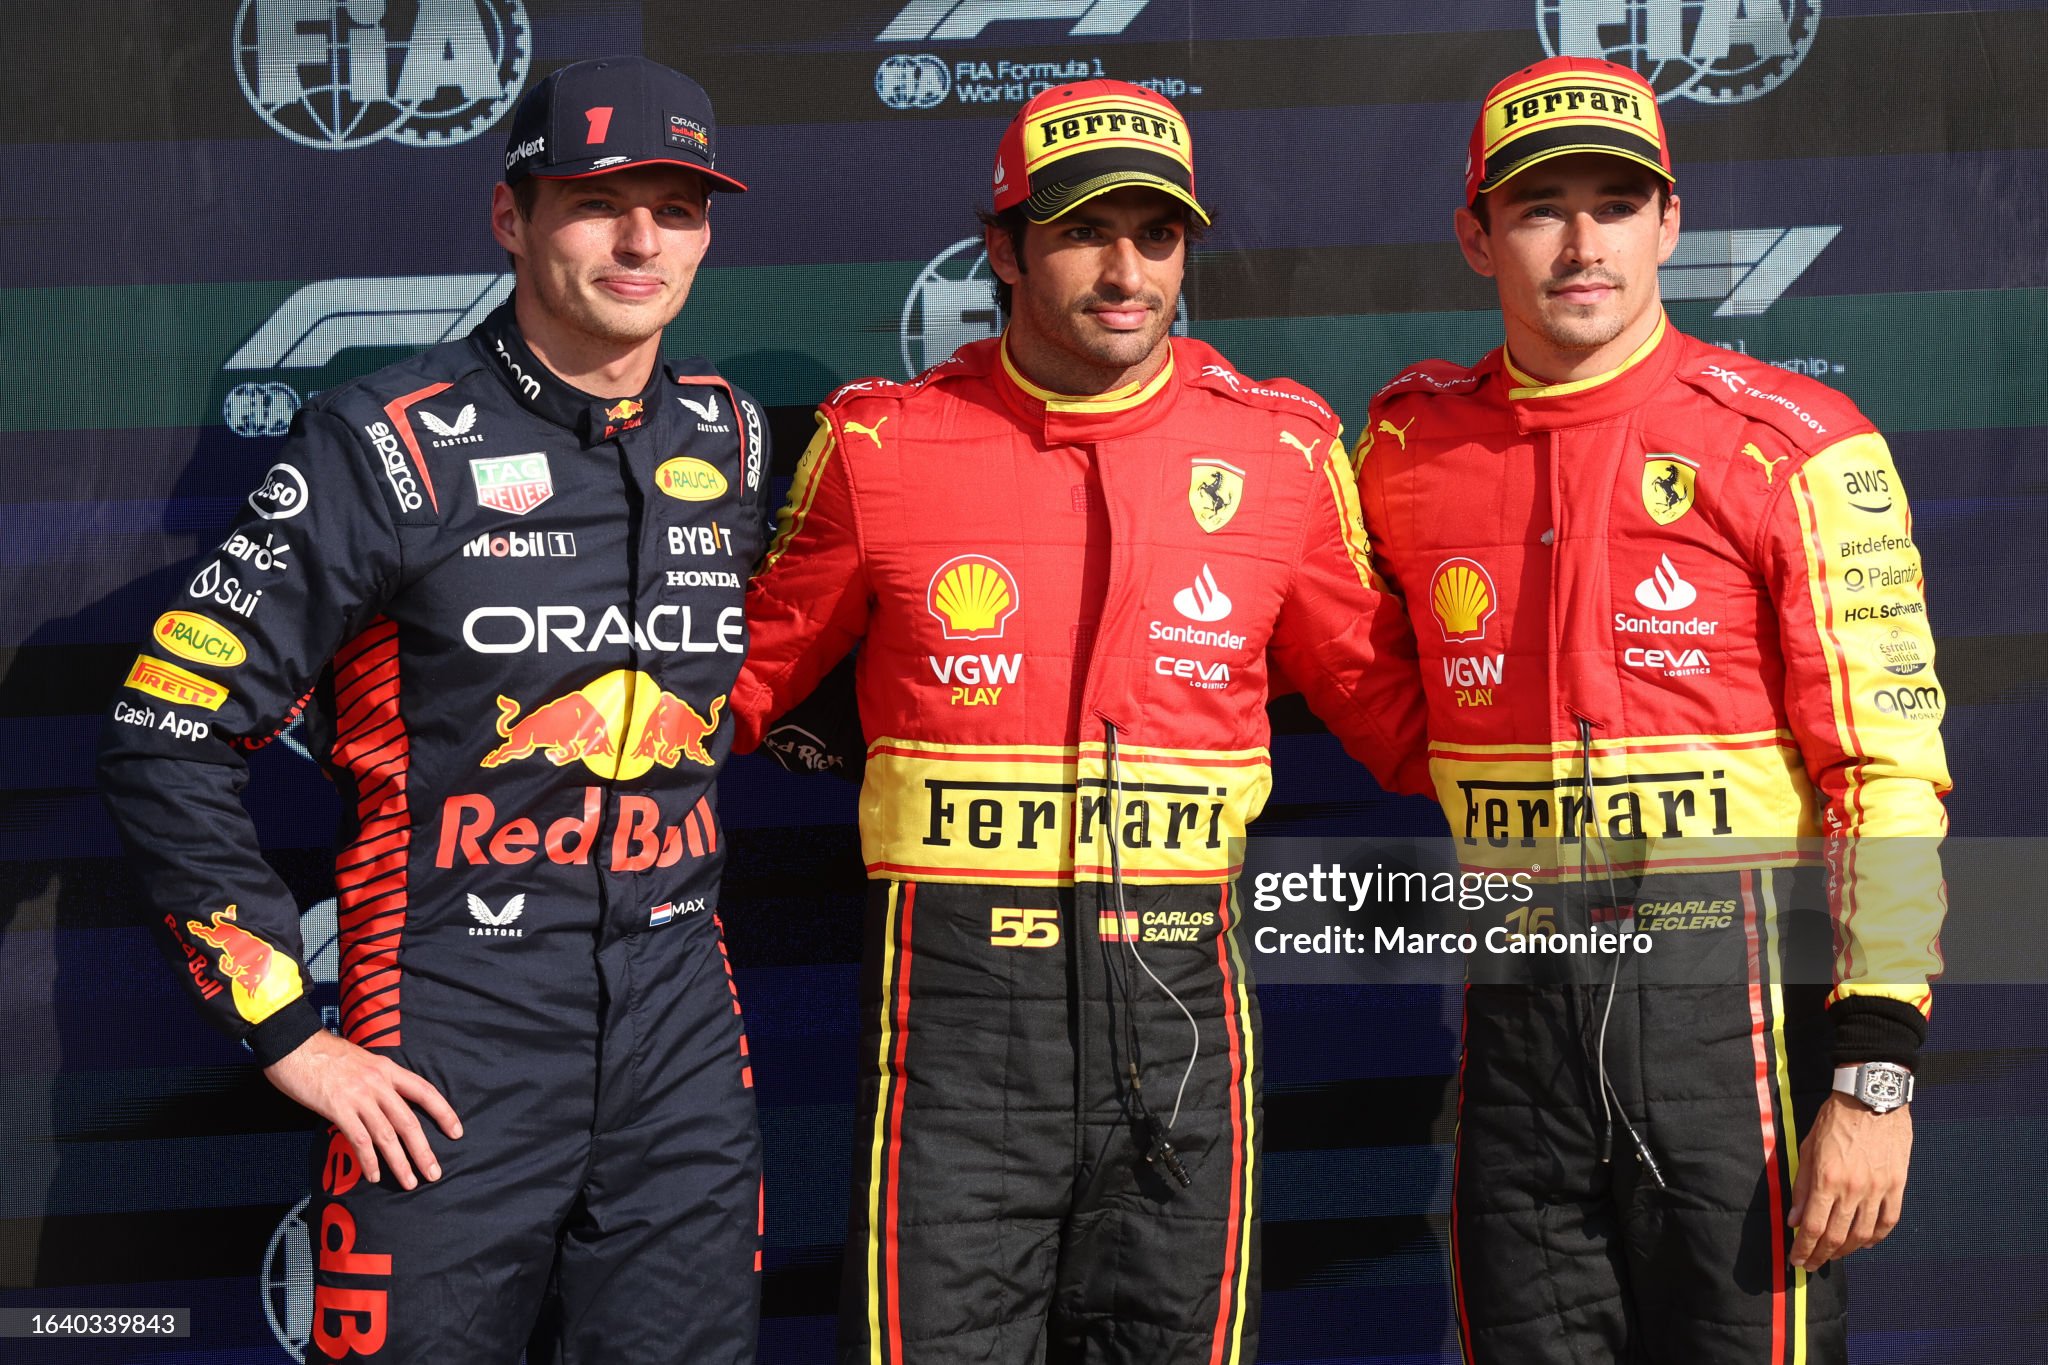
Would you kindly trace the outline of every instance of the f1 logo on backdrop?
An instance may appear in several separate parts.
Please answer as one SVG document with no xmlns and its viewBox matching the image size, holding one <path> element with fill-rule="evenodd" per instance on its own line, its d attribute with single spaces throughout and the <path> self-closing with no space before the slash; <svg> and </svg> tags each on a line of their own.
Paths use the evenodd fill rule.
<svg viewBox="0 0 2048 1365">
<path fill-rule="evenodd" d="M 425 347 L 465 336 L 513 291 L 512 274 L 443 275 L 330 279 L 309 284 L 294 292 L 225 364 L 225 370 L 320 368 L 341 352 L 356 347 Z"/>
<path fill-rule="evenodd" d="M 388 7 L 383 0 L 243 0 L 235 22 L 234 53 L 238 83 L 253 109 L 279 134 L 303 145 L 324 150 L 350 150 L 387 138 L 412 146 L 442 146 L 470 140 L 496 123 L 511 107 L 524 86 L 532 55 L 532 31 L 521 0 L 417 0 L 416 6 Z M 410 24 L 402 24 L 388 9 L 413 12 Z"/>
<path fill-rule="evenodd" d="M 1150 0 L 910 0 L 874 41 L 883 42 L 969 40 L 979 37 L 988 25 L 1000 22 L 1073 19 L 1070 37 L 1121 35 Z"/>
<path fill-rule="evenodd" d="M 1599 57 L 1636 69 L 1657 92 L 1660 103 L 1681 96 L 1709 104 L 1739 103 L 1758 98 L 1788 79 L 1810 49 L 1820 20 L 1820 0 L 1537 0 L 1538 31 L 1548 54 Z"/>
</svg>

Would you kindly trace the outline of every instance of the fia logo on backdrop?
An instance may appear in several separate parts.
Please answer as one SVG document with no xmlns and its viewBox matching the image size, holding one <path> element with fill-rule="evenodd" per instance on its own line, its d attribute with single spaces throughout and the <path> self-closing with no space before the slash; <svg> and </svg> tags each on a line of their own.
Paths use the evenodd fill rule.
<svg viewBox="0 0 2048 1365">
<path fill-rule="evenodd" d="M 1660 103 L 1681 96 L 1707 104 L 1733 104 L 1756 99 L 1786 81 L 1810 50 L 1820 21 L 1821 0 L 1537 0 L 1538 32 L 1548 54 L 1598 57 L 1635 69 L 1656 90 Z"/>
<path fill-rule="evenodd" d="M 411 146 L 442 146 L 467 141 L 496 124 L 512 106 L 524 86 L 532 55 L 532 30 L 521 0 L 418 0 L 414 6 L 389 6 L 378 0 L 244 0 L 235 21 L 233 50 L 238 81 L 252 108 L 279 134 L 303 145 L 324 150 L 351 150 L 388 138 Z"/>
</svg>

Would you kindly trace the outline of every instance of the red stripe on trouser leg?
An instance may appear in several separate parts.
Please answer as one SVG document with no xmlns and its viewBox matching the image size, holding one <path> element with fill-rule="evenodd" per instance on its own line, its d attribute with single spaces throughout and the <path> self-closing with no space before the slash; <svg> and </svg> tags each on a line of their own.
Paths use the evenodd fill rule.
<svg viewBox="0 0 2048 1365">
<path fill-rule="evenodd" d="M 1465 1091 L 1466 1043 L 1469 1033 L 1469 1002 L 1461 1014 L 1461 1040 L 1458 1076 L 1458 1112 L 1454 1132 L 1454 1153 L 1451 1189 L 1450 1246 L 1453 1297 L 1459 1328 L 1461 1352 L 1466 1365 L 1474 1365 L 1475 1358 L 1471 1339 L 1472 1335 L 1466 1310 L 1459 1239 L 1457 1194 L 1459 1173 L 1462 1156 L 1462 1114 Z"/>
<path fill-rule="evenodd" d="M 1754 870 L 1744 870 L 1740 877 L 1748 977 L 1747 990 L 1751 1021 L 1751 1042 L 1772 1233 L 1772 1362 L 1783 1361 L 1785 1352 L 1786 1277 L 1787 1251 L 1784 1245 L 1786 1225 L 1771 1084 L 1771 1048 L 1765 1009 L 1761 946 L 1758 928 Z"/>
<path fill-rule="evenodd" d="M 892 1072 L 899 1078 L 891 1103 L 887 1140 L 887 1172 L 888 1194 L 885 1216 L 886 1295 L 884 1301 L 889 1358 L 893 1365 L 902 1365 L 903 1356 L 898 1264 L 899 1239 L 898 1228 L 902 1118 L 907 1087 L 903 1082 L 907 1047 L 912 957 L 912 924 L 916 883 L 903 884 L 899 933 L 900 953 L 895 997 L 896 1027 Z"/>
<path fill-rule="evenodd" d="M 1234 1305 L 1233 1287 L 1240 1239 L 1239 1220 L 1247 1214 L 1241 1205 L 1245 1139 L 1242 1094 L 1244 1075 L 1244 1051 L 1237 1024 L 1238 1015 L 1234 982 L 1228 957 L 1227 937 L 1231 927 L 1228 919 L 1229 886 L 1220 888 L 1216 943 L 1218 964 L 1223 985 L 1224 1015 L 1230 1063 L 1230 1104 L 1231 1132 L 1230 1197 L 1225 1225 L 1226 1243 L 1219 1289 L 1219 1303 L 1210 1356 L 1211 1365 L 1221 1365 L 1226 1356 Z"/>
</svg>

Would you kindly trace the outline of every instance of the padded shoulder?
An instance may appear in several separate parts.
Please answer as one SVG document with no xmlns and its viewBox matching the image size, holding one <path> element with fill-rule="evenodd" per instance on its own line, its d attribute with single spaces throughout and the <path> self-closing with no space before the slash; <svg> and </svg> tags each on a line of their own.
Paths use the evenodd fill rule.
<svg viewBox="0 0 2048 1365">
<path fill-rule="evenodd" d="M 1742 418 L 1772 428 L 1803 454 L 1817 453 L 1843 439 L 1876 429 L 1846 395 L 1806 376 L 1774 367 L 1756 359 L 1687 338 L 1688 343 L 1674 378 Z"/>
<path fill-rule="evenodd" d="M 1240 404 L 1314 422 L 1320 434 L 1334 437 L 1341 431 L 1341 422 L 1331 408 L 1315 391 L 1284 378 L 1254 380 L 1236 371 L 1212 348 L 1198 342 L 1187 341 L 1176 344 L 1177 362 L 1190 366 L 1184 382 Z"/>
</svg>

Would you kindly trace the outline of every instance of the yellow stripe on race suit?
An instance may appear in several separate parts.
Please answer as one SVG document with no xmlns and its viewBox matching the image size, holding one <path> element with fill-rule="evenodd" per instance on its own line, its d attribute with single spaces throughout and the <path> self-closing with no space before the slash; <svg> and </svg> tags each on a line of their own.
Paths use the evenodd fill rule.
<svg viewBox="0 0 2048 1365">
<path fill-rule="evenodd" d="M 1240 1100 L 1245 1117 L 1243 1189 L 1240 1221 L 1237 1274 L 1229 1365 L 1237 1365 L 1242 1359 L 1242 1346 L 1256 1190 L 1254 1169 L 1257 1144 L 1255 1104 L 1259 1081 L 1254 1075 L 1255 1043 L 1245 965 L 1234 928 L 1241 913 L 1234 890 L 1230 893 L 1231 925 L 1224 932 L 1235 983 L 1236 1004 L 1244 1063 Z"/>
<path fill-rule="evenodd" d="M 1781 1130 L 1786 1147 L 1785 1177 L 1787 1200 L 1797 1185 L 1799 1166 L 1799 1139 L 1790 1082 L 1790 1070 L 1785 1033 L 1785 1011 L 1782 982 L 1780 923 L 1774 876 L 1765 871 L 1756 878 L 1761 888 L 1770 979 L 1772 1052 Z M 1807 1355 L 1807 1325 L 1808 1295 L 1807 1272 L 1792 1265 L 1790 1285 L 1791 1301 L 1788 1317 L 1793 1341 L 1794 1365 L 1804 1365 Z M 1768 1179 L 1778 1179 L 1777 1172 L 1767 1172 Z"/>
<path fill-rule="evenodd" d="M 894 1036 L 895 976 L 898 969 L 897 939 L 898 905 L 901 886 L 892 882 L 887 891 L 881 983 L 881 1038 L 878 1054 L 878 1087 L 868 1186 L 867 1306 L 870 1365 L 883 1365 L 881 1253 L 882 1225 L 880 1202 L 885 1170 L 885 1137 L 891 1090 L 890 1055 Z"/>
<path fill-rule="evenodd" d="M 1830 845 L 1831 895 L 1841 932 L 1836 995 L 1877 995 L 1927 1009 L 1926 979 L 1941 970 L 1937 939 L 1946 899 L 1937 845 L 1947 826 L 1939 794 L 1951 786 L 1939 730 L 1946 699 L 1934 672 L 1935 649 L 1925 610 L 1920 560 L 1899 476 L 1882 437 L 1870 432 L 1838 442 L 1807 462 L 1791 480 L 1819 653 L 1825 662 L 1833 746 L 1848 757 L 1826 819 Z"/>
<path fill-rule="evenodd" d="M 1814 795 L 1790 737 L 1766 733 L 1737 742 L 1692 744 L 1679 737 L 1636 742 L 1635 747 L 1593 745 L 1591 821 L 1583 792 L 1587 763 L 1575 746 L 1528 747 L 1434 745 L 1429 763 L 1460 861 L 1471 867 L 1537 876 L 1576 875 L 1581 865 L 1630 871 L 1643 864 L 1669 871 L 1818 862 L 1820 829 Z"/>
<path fill-rule="evenodd" d="M 1377 592 L 1385 590 L 1371 567 L 1370 543 L 1364 526 L 1355 477 L 1344 456 L 1340 433 L 1333 440 L 1324 462 L 1323 472 L 1332 492 L 1339 523 L 1341 543 L 1362 585 Z"/>
<path fill-rule="evenodd" d="M 1268 750 L 1212 751 L 1120 748 L 1118 764 L 1122 801 L 1112 801 L 1105 747 L 1097 742 L 1078 747 L 949 745 L 882 738 L 870 745 L 859 809 L 863 849 L 869 876 L 926 881 L 1060 885 L 1111 879 L 1110 831 L 1121 836 L 1118 855 L 1124 880 L 1136 884 L 1215 883 L 1236 876 L 1246 827 L 1262 808 L 1271 785 Z"/>
<path fill-rule="evenodd" d="M 1008 377 L 1023 392 L 1045 404 L 1050 411 L 1080 415 L 1101 415 L 1130 410 L 1143 404 L 1159 393 L 1172 380 L 1176 362 L 1170 350 L 1160 371 L 1149 380 L 1137 381 L 1098 395 L 1086 396 L 1064 395 L 1034 384 L 1014 365 L 1008 350 L 1006 333 L 998 355 Z"/>
<path fill-rule="evenodd" d="M 1514 401 L 1563 397 L 1597 388 L 1627 372 L 1651 355 L 1663 339 L 1668 325 L 1668 319 L 1660 314 L 1659 321 L 1651 334 L 1635 351 L 1613 370 L 1588 378 L 1556 384 L 1549 384 L 1519 369 L 1503 347 L 1502 356 L 1504 366 L 1517 386 L 1510 389 L 1509 398 Z"/>
<path fill-rule="evenodd" d="M 829 421 L 821 411 L 816 416 L 817 430 L 799 461 L 788 500 L 777 516 L 778 530 L 759 572 L 764 574 L 771 570 L 803 526 L 815 499 L 826 468 L 835 450 L 834 433 Z"/>
</svg>

